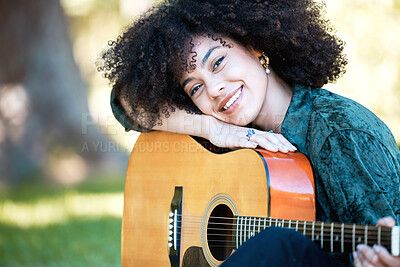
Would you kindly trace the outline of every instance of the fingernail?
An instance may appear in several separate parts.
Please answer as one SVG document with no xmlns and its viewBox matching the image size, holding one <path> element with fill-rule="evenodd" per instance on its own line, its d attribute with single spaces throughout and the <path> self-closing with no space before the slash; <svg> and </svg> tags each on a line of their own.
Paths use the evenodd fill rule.
<svg viewBox="0 0 400 267">
<path fill-rule="evenodd" d="M 292 145 L 292 149 L 294 150 L 298 150 L 297 149 L 296 147 Z"/>
<path fill-rule="evenodd" d="M 357 244 L 357 249 L 360 253 L 361 252 L 364 246 L 365 245 L 360 244 L 358 246 Z"/>
<path fill-rule="evenodd" d="M 374 245 L 373 248 L 376 253 L 378 253 L 382 250 L 381 249 L 378 245 Z"/>
<path fill-rule="evenodd" d="M 353 253 L 353 258 L 356 259 L 358 258 L 358 254 L 355 250 Z"/>
<path fill-rule="evenodd" d="M 390 225 L 392 222 L 392 220 L 388 217 L 384 217 L 383 220 L 387 225 Z"/>
</svg>

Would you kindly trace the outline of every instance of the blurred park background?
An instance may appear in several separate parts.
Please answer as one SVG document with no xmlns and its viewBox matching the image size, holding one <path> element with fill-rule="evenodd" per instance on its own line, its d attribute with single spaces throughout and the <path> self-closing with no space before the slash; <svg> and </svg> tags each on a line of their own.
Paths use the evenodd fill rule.
<svg viewBox="0 0 400 267">
<path fill-rule="evenodd" d="M 0 266 L 120 266 L 120 235 L 123 200 L 124 177 L 129 154 L 139 133 L 126 133 L 113 117 L 109 105 L 109 85 L 96 70 L 95 61 L 109 40 L 115 39 L 125 26 L 157 1 L 149 0 L 0 0 L 0 234 Z M 330 90 L 353 99 L 373 110 L 392 130 L 398 143 L 400 142 L 400 0 L 327 0 L 326 17 L 331 20 L 341 38 L 347 42 L 345 51 L 349 60 L 346 74 L 337 83 L 326 86 Z"/>
</svg>

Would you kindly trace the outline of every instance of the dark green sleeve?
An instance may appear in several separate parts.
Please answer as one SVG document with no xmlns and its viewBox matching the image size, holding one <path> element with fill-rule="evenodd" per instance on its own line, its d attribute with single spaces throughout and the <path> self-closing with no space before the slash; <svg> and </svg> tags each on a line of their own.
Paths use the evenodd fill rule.
<svg viewBox="0 0 400 267">
<path fill-rule="evenodd" d="M 115 95 L 114 88 L 111 93 L 110 102 L 111 108 L 114 116 L 117 120 L 125 129 L 125 131 L 129 131 L 132 130 L 140 132 L 150 132 L 153 130 L 142 127 L 139 123 L 134 120 L 134 118 L 130 118 L 129 115 L 122 106 L 120 102 Z"/>
<path fill-rule="evenodd" d="M 384 216 L 393 216 L 399 224 L 400 216 L 400 193 L 399 182 L 400 168 L 399 164 L 400 158 L 398 148 L 388 148 L 372 135 L 366 132 L 357 130 L 342 130 L 330 134 L 319 152 L 315 157 L 313 164 L 315 175 L 316 190 L 318 203 L 317 208 L 317 216 L 322 220 L 366 224 L 376 224 L 377 220 Z"/>
</svg>

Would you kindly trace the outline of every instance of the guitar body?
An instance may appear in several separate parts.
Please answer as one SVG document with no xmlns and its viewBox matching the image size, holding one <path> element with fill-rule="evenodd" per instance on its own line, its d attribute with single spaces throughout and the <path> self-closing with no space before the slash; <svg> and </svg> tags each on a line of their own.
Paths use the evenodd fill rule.
<svg viewBox="0 0 400 267">
<path fill-rule="evenodd" d="M 122 226 L 122 266 L 171 266 L 169 255 L 170 220 L 171 203 L 177 187 L 182 187 L 181 205 L 182 219 L 180 229 L 178 266 L 218 266 L 224 259 L 216 255 L 208 245 L 207 228 L 208 219 L 211 214 L 221 216 L 218 212 L 225 213 L 227 208 L 235 215 L 255 216 L 314 221 L 315 214 L 314 184 L 311 167 L 306 157 L 300 153 L 271 153 L 264 150 L 242 149 L 222 154 L 211 153 L 189 136 L 162 132 L 154 132 L 140 135 L 130 157 L 125 188 L 124 207 Z M 223 207 L 221 212 L 215 207 Z M 228 248 L 224 253 L 232 253 Z"/>
</svg>

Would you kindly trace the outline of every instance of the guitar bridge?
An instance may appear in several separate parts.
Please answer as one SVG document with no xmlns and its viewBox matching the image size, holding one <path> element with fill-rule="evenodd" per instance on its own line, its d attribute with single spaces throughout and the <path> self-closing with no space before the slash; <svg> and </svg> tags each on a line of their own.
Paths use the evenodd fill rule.
<svg viewBox="0 0 400 267">
<path fill-rule="evenodd" d="M 171 267 L 179 267 L 180 251 L 181 230 L 182 212 L 182 198 L 183 186 L 176 186 L 175 188 L 174 195 L 172 200 L 169 214 L 168 233 L 168 246 L 169 258 L 171 263 Z"/>
</svg>

